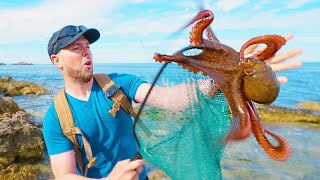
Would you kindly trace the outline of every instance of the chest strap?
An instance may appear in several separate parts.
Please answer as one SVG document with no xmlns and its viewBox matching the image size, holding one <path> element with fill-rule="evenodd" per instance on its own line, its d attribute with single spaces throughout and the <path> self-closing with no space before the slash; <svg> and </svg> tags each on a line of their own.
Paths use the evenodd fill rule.
<svg viewBox="0 0 320 180">
<path fill-rule="evenodd" d="M 114 117 L 119 110 L 120 106 L 129 114 L 135 119 L 136 118 L 136 114 L 127 97 L 120 89 L 120 87 L 115 84 L 111 79 L 110 77 L 105 74 L 94 74 L 94 77 L 97 82 L 104 92 L 105 92 L 106 96 L 111 97 L 111 98 L 114 102 L 114 103 L 111 110 L 109 110 L 109 113 Z M 140 120 L 138 120 L 137 123 L 139 126 L 148 137 L 149 137 L 153 134 L 151 132 L 145 124 Z"/>
</svg>

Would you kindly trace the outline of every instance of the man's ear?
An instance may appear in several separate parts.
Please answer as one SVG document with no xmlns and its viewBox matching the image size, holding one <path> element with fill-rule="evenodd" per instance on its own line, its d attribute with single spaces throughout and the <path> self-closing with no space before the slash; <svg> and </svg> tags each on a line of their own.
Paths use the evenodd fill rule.
<svg viewBox="0 0 320 180">
<path fill-rule="evenodd" d="M 51 57 L 51 62 L 60 69 L 61 67 L 62 69 L 62 64 L 61 57 L 58 56 L 60 55 L 51 55 L 50 59 Z"/>
</svg>

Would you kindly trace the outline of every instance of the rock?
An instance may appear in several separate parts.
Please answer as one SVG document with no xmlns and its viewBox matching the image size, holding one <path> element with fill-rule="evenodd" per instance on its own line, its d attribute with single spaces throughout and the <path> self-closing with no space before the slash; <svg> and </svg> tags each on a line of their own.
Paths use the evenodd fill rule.
<svg viewBox="0 0 320 180">
<path fill-rule="evenodd" d="M 155 169 L 157 170 L 154 170 L 148 173 L 148 178 L 151 180 L 171 180 L 171 178 L 164 172 L 159 169 Z"/>
<path fill-rule="evenodd" d="M 12 63 L 11 65 L 34 65 L 32 63 L 24 62 L 20 62 L 16 63 Z"/>
<path fill-rule="evenodd" d="M 42 163 L 33 163 L 31 164 L 29 163 L 15 164 L 16 163 L 12 164 L 5 169 L 4 170 L 0 170 L 0 178 L 3 179 L 33 179 L 54 179 L 51 169 Z"/>
<path fill-rule="evenodd" d="M 37 179 L 32 177 L 36 169 L 27 167 L 27 165 L 34 164 L 41 161 L 44 167 L 43 161 L 44 141 L 42 135 L 41 129 L 30 120 L 31 115 L 20 109 L 16 102 L 10 97 L 0 97 L 0 179 Z"/>
<path fill-rule="evenodd" d="M 268 105 L 262 105 L 258 104 L 256 106 L 259 116 L 262 121 L 285 122 L 293 122 L 310 123 L 314 123 L 320 125 L 320 115 L 314 112 L 315 111 L 305 110 L 298 110 L 290 109 L 278 106 Z"/>
<path fill-rule="evenodd" d="M 22 111 L 19 107 L 17 103 L 10 97 L 0 97 L 0 116 L 5 113 L 7 113 L 11 115 L 14 114 L 19 111 Z"/>
<path fill-rule="evenodd" d="M 296 104 L 296 106 L 302 108 L 312 110 L 320 111 L 320 104 L 316 103 L 318 102 L 308 101 L 310 102 L 304 102 Z"/>
<path fill-rule="evenodd" d="M 0 65 L 7 65 L 3 62 L 0 62 Z"/>
<path fill-rule="evenodd" d="M 0 82 L 9 82 L 13 79 L 9 76 L 5 76 L 4 78 L 0 78 Z"/>
<path fill-rule="evenodd" d="M 15 81 L 14 82 L 10 76 L 7 76 L 3 78 L 0 78 L 0 93 L 2 93 L 6 96 L 14 96 L 31 94 L 35 94 L 39 95 L 48 93 L 50 91 L 32 82 Z"/>
</svg>

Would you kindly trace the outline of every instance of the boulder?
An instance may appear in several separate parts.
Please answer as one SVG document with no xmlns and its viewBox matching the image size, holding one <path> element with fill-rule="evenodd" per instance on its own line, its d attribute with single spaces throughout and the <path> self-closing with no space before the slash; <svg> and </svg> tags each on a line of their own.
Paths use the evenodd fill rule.
<svg viewBox="0 0 320 180">
<path fill-rule="evenodd" d="M 19 108 L 18 104 L 10 97 L 0 97 L 0 179 L 37 179 L 38 175 L 36 172 L 43 173 L 44 167 L 46 167 L 43 162 L 44 143 L 42 135 L 41 128 L 39 127 L 30 120 L 31 115 L 27 113 L 23 110 Z"/>
<path fill-rule="evenodd" d="M 320 125 L 320 115 L 315 111 L 307 109 L 291 109 L 283 107 L 270 105 L 259 105 L 261 104 L 257 105 L 256 106 L 261 121 L 282 122 L 293 122 L 298 123 L 296 122 L 305 123 L 310 123 Z"/>
<path fill-rule="evenodd" d="M 6 96 L 14 96 L 31 94 L 35 94 L 39 95 L 48 93 L 49 91 L 41 86 L 31 82 L 15 81 L 14 82 L 10 76 L 7 76 L 3 78 L 0 78 L 0 93 L 2 93 Z"/>
</svg>

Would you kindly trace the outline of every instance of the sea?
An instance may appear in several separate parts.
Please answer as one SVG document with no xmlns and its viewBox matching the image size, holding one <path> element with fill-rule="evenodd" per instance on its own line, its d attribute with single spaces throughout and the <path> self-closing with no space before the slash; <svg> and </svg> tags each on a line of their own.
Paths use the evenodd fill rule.
<svg viewBox="0 0 320 180">
<path fill-rule="evenodd" d="M 225 150 L 221 165 L 224 179 L 320 179 L 320 129 L 304 124 L 268 124 L 264 125 L 270 130 L 286 138 L 291 145 L 293 150 L 291 155 L 287 161 L 283 162 L 278 162 L 267 157 L 261 148 L 257 143 L 253 136 L 244 141 L 228 144 Z M 27 81 L 36 83 L 50 90 L 50 93 L 43 95 L 36 95 L 16 96 L 12 98 L 18 103 L 20 108 L 24 109 L 29 113 L 33 115 L 33 121 L 41 124 L 46 111 L 53 101 L 53 97 L 59 90 L 64 88 L 63 78 L 59 70 L 53 64 L 37 64 L 35 65 L 6 65 L 0 66 L 0 77 L 10 76 L 16 81 Z M 298 110 L 297 103 L 312 101 L 320 103 L 320 62 L 305 62 L 303 66 L 299 68 L 277 73 L 277 75 L 288 77 L 288 83 L 280 85 L 280 93 L 277 99 L 273 104 L 279 106 Z M 135 75 L 146 81 L 151 83 L 163 64 L 155 63 L 112 63 L 108 64 L 95 64 L 93 68 L 94 73 L 127 73 Z"/>
</svg>

